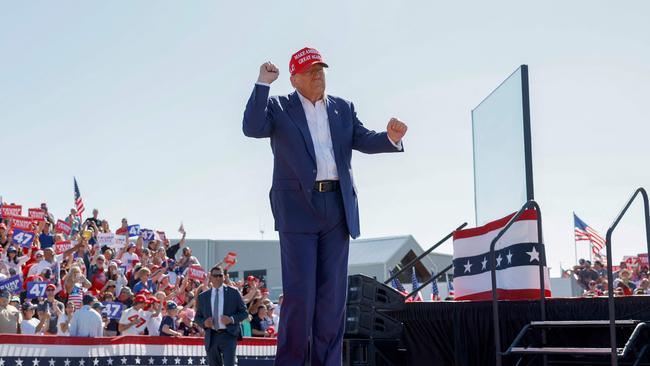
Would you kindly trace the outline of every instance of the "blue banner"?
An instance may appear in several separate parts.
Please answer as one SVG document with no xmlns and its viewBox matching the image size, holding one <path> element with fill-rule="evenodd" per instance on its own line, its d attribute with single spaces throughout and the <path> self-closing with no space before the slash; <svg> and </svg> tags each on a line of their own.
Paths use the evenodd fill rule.
<svg viewBox="0 0 650 366">
<path fill-rule="evenodd" d="M 16 294 L 22 291 L 22 282 L 21 277 L 20 275 L 16 275 L 11 277 L 4 280 L 0 281 L 0 290 L 6 290 L 13 294 Z"/>
<path fill-rule="evenodd" d="M 119 302 L 102 302 L 102 303 L 105 307 L 106 308 L 102 311 L 107 314 L 109 318 L 118 320 L 121 318 L 122 312 L 124 308 L 124 304 L 123 304 Z"/>
<path fill-rule="evenodd" d="M 146 229 L 142 229 L 141 231 L 141 235 L 146 245 L 147 243 L 147 242 L 155 239 L 155 234 L 153 230 Z"/>
<path fill-rule="evenodd" d="M 15 228 L 14 227 L 14 232 L 12 238 L 12 242 L 21 246 L 22 247 L 31 247 L 32 243 L 34 239 L 35 235 L 33 232 L 28 231 Z"/>
<path fill-rule="evenodd" d="M 45 292 L 46 288 L 49 283 L 48 282 L 40 281 L 32 281 L 34 282 L 29 282 L 27 285 L 27 292 L 26 296 L 28 299 L 32 299 L 40 297 L 43 298 L 45 297 Z"/>
<path fill-rule="evenodd" d="M 128 236 L 131 237 L 135 237 L 139 236 L 141 231 L 139 223 L 135 225 L 129 225 L 128 228 Z"/>
</svg>

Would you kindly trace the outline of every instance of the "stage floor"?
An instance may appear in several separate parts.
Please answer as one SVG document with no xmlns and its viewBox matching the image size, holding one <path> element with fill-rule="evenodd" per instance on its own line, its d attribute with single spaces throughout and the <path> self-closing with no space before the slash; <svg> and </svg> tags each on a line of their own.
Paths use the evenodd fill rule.
<svg viewBox="0 0 650 366">
<path fill-rule="evenodd" d="M 403 343 L 407 349 L 408 365 L 451 365 L 458 366 L 493 365 L 495 361 L 492 313 L 492 306 L 490 301 L 478 302 L 438 302 L 408 303 L 404 310 L 390 314 L 404 323 Z M 552 298 L 547 300 L 546 305 L 547 320 L 608 320 L 607 298 Z M 501 301 L 499 305 L 503 350 L 508 347 L 524 325 L 534 320 L 540 320 L 539 301 Z M 629 296 L 615 299 L 616 315 L 617 319 L 650 320 L 650 296 Z M 608 347 L 607 334 L 602 335 L 592 331 L 555 336 L 554 341 L 560 343 L 566 341 L 573 345 L 577 344 L 594 346 L 598 343 Z M 507 356 L 503 365 L 513 365 L 516 359 Z"/>
</svg>

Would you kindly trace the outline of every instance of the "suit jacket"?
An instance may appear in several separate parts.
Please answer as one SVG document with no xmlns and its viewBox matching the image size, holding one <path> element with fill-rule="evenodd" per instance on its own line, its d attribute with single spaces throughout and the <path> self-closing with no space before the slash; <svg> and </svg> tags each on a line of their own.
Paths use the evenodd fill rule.
<svg viewBox="0 0 650 366">
<path fill-rule="evenodd" d="M 226 325 L 226 330 L 235 337 L 238 337 L 240 333 L 240 322 L 249 316 L 241 295 L 238 290 L 223 284 L 224 292 L 223 315 L 232 317 L 236 322 Z M 218 321 L 212 313 L 212 309 L 213 305 L 211 299 L 212 288 L 199 294 L 197 311 L 195 315 L 195 322 L 205 328 L 204 323 L 207 318 L 212 317 L 215 325 Z M 206 328 L 205 337 L 205 347 L 209 350 L 212 333 L 208 330 L 212 328 Z"/>
<path fill-rule="evenodd" d="M 318 218 L 311 200 L 317 169 L 314 147 L 303 108 L 297 92 L 284 96 L 269 97 L 270 87 L 256 84 L 246 106 L 243 121 L 243 132 L 247 137 L 262 138 L 269 137 L 274 157 L 273 179 L 270 194 L 271 207 L 275 220 L 275 229 L 279 231 L 309 233 L 318 232 Z M 399 151 L 388 139 L 386 132 L 379 133 L 366 129 L 357 117 L 353 104 L 341 98 L 328 95 L 325 99 L 334 154 L 346 216 L 347 225 L 351 236 L 355 239 L 360 234 L 357 192 L 352 172 L 351 161 L 353 149 L 368 154 Z"/>
</svg>

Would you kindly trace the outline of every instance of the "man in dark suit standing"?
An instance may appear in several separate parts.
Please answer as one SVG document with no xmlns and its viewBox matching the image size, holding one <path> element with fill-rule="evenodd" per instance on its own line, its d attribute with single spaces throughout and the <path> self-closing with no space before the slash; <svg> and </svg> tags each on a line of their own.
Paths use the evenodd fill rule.
<svg viewBox="0 0 650 366">
<path fill-rule="evenodd" d="M 224 275 L 222 268 L 214 265 L 209 274 L 212 288 L 201 293 L 198 298 L 198 304 L 195 321 L 205 328 L 205 347 L 210 366 L 234 366 L 237 341 L 240 331 L 239 323 L 247 318 L 248 314 L 239 290 L 223 285 Z"/>
<path fill-rule="evenodd" d="M 343 99 L 325 94 L 325 63 L 318 51 L 312 48 L 304 48 L 292 56 L 289 65 L 291 84 L 297 91 L 286 96 L 269 97 L 270 84 L 278 78 L 278 68 L 270 62 L 261 65 L 258 80 L 247 103 L 243 120 L 243 132 L 248 137 L 269 138 L 274 156 L 273 180 L 270 195 L 271 206 L 280 240 L 284 299 L 275 365 L 284 366 L 305 365 L 311 348 L 311 366 L 339 366 L 342 362 L 342 340 L 344 331 L 349 237 L 357 238 L 360 234 L 356 186 L 354 182 L 351 165 L 352 149 L 371 154 L 403 151 L 401 141 L 408 127 L 396 117 L 389 120 L 386 131 L 379 133 L 366 129 L 357 117 L 353 103 Z"/>
</svg>

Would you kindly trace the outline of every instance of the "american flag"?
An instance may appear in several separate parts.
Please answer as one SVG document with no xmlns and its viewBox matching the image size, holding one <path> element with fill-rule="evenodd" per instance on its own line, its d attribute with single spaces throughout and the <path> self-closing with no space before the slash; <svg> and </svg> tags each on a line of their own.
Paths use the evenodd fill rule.
<svg viewBox="0 0 650 366">
<path fill-rule="evenodd" d="M 448 285 L 448 296 L 453 297 L 455 296 L 455 293 L 453 283 L 453 279 L 451 279 L 448 275 L 447 279 Z"/>
<path fill-rule="evenodd" d="M 77 214 L 81 220 L 82 214 L 85 210 L 82 197 L 81 196 L 79 188 L 75 176 L 74 181 L 74 187 L 75 203 Z"/>
<path fill-rule="evenodd" d="M 595 255 L 599 255 L 601 250 L 605 247 L 606 242 L 604 238 L 599 235 L 596 231 L 589 226 L 583 221 L 574 213 L 575 241 L 590 241 L 592 245 L 592 251 Z"/>
<path fill-rule="evenodd" d="M 400 281 L 396 276 L 391 282 L 391 286 L 403 295 L 405 296 L 409 294 L 408 293 Z M 391 276 L 394 274 L 393 273 L 390 269 L 389 271 L 389 275 Z"/>
<path fill-rule="evenodd" d="M 421 286 L 420 285 L 416 275 L 415 267 L 412 267 L 412 291 L 413 291 Z M 421 302 L 423 301 L 423 297 L 420 291 L 419 290 L 416 294 L 411 297 L 411 301 L 414 302 Z"/>
<path fill-rule="evenodd" d="M 434 279 L 433 280 L 431 283 L 432 292 L 431 293 L 431 300 L 434 301 L 440 301 L 441 299 L 439 292 L 438 286 L 437 285 L 437 281 L 438 280 Z M 432 279 L 436 275 L 434 271 L 432 271 L 431 273 Z"/>
</svg>

